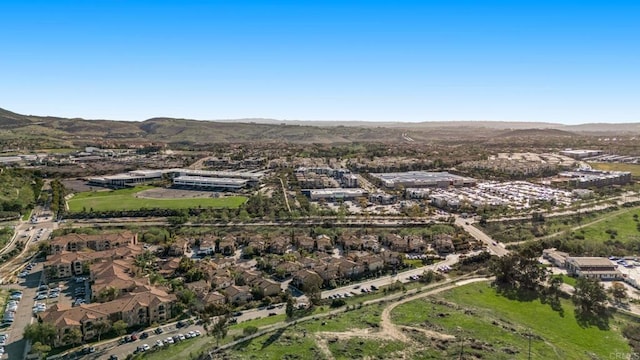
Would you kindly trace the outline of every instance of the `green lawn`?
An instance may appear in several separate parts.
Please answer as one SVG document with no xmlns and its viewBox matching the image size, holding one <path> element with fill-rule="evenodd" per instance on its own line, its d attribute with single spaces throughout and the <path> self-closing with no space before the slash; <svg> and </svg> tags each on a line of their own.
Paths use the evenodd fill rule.
<svg viewBox="0 0 640 360">
<path fill-rule="evenodd" d="M 640 208 L 633 208 L 631 209 L 625 209 L 615 216 L 578 230 L 576 233 L 584 235 L 584 239 L 592 241 L 618 240 L 622 242 L 625 242 L 633 240 L 640 240 L 640 231 L 638 227 L 638 222 L 634 220 L 634 215 L 637 215 L 640 219 Z"/>
<path fill-rule="evenodd" d="M 562 300 L 563 314 L 552 310 L 548 304 L 543 304 L 538 300 L 523 302 L 512 300 L 497 294 L 495 290 L 486 284 L 473 284 L 451 290 L 438 297 L 418 300 L 401 305 L 393 311 L 392 318 L 395 323 L 421 327 L 464 338 L 468 344 L 469 352 L 480 354 L 483 358 L 502 359 L 527 359 L 528 347 L 527 333 L 533 333 L 532 352 L 532 359 L 606 359 L 613 353 L 630 353 L 630 348 L 620 332 L 620 324 L 623 320 L 617 317 L 610 321 L 610 330 L 602 330 L 594 326 L 581 328 L 574 316 L 574 308 L 570 301 Z M 449 349 L 444 349 L 442 356 L 448 358 L 454 355 Z M 484 343 L 484 347 L 471 349 L 470 343 Z M 441 299 L 460 306 L 450 306 L 445 303 L 431 301 Z"/>
<path fill-rule="evenodd" d="M 74 212 L 79 212 L 83 210 L 89 211 L 92 209 L 96 211 L 125 210 L 134 210 L 144 208 L 154 208 L 181 209 L 202 207 L 219 208 L 236 208 L 243 204 L 247 198 L 242 196 L 234 196 L 218 198 L 169 199 L 156 199 L 136 198 L 134 194 L 153 188 L 152 186 L 140 186 L 134 188 L 94 192 L 96 191 L 78 193 L 68 201 L 69 211 Z"/>
<path fill-rule="evenodd" d="M 640 177 L 640 165 L 636 164 L 616 163 L 588 163 L 591 167 L 598 170 L 613 171 L 626 171 L 631 172 L 633 177 Z"/>
<path fill-rule="evenodd" d="M 254 326 L 259 328 L 277 323 L 285 320 L 287 315 L 281 314 L 274 316 L 269 316 L 262 318 L 255 319 L 236 324 L 229 326 L 229 329 L 233 329 L 242 330 L 250 326 Z"/>
<path fill-rule="evenodd" d="M 566 275 L 562 274 L 564 275 L 554 275 L 561 278 L 563 283 L 573 286 L 575 286 L 577 279 L 573 277 Z"/>
</svg>

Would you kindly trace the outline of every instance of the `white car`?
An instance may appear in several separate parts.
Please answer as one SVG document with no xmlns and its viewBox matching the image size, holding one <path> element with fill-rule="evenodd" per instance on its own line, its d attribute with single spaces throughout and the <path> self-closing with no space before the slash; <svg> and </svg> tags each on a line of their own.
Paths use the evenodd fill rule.
<svg viewBox="0 0 640 360">
<path fill-rule="evenodd" d="M 162 347 L 164 345 L 162 341 L 160 340 L 156 340 L 155 346 L 158 347 Z"/>
<path fill-rule="evenodd" d="M 196 336 L 201 336 L 201 332 L 199 330 L 195 330 L 194 332 Z"/>
<path fill-rule="evenodd" d="M 47 299 L 47 295 L 43 294 L 39 294 L 38 296 L 37 294 L 36 300 L 42 300 Z"/>
<path fill-rule="evenodd" d="M 174 344 L 174 341 L 172 337 L 169 337 L 165 339 L 164 342 L 164 343 L 169 344 Z"/>
</svg>

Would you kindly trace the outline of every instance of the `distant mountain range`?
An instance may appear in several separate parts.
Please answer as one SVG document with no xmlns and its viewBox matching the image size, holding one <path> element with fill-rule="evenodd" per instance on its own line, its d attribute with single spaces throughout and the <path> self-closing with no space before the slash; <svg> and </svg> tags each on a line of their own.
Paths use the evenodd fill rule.
<svg viewBox="0 0 640 360">
<path fill-rule="evenodd" d="M 493 138 L 539 136 L 552 137 L 640 135 L 640 123 L 616 124 L 593 124 L 567 125 L 551 123 L 482 121 L 428 122 L 411 123 L 406 122 L 326 121 L 310 121 L 259 119 L 215 120 L 198 120 L 167 118 L 154 118 L 139 122 L 133 121 L 91 120 L 17 114 L 0 108 L 0 140 L 6 144 L 18 141 L 38 141 L 55 146 L 67 146 L 73 144 L 109 142 L 115 143 L 142 142 L 206 144 L 219 143 L 263 142 L 311 143 L 390 142 L 432 141 L 452 139 L 489 139 Z"/>
</svg>

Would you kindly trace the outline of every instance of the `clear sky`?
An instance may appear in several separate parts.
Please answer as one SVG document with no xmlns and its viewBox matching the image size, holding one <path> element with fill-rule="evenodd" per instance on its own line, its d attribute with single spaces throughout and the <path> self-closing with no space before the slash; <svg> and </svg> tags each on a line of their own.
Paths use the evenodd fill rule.
<svg viewBox="0 0 640 360">
<path fill-rule="evenodd" d="M 433 121 L 442 120 L 483 120 L 542 121 L 568 123 L 603 122 L 640 122 L 640 1 L 592 0 L 433 1 L 347 1 L 245 1 L 239 0 L 217 1 L 108 0 L 58 1 L 4 0 L 0 2 L 0 107 L 20 113 L 74 117 L 142 120 L 159 115 L 200 119 L 263 118 L 310 120 Z"/>
</svg>

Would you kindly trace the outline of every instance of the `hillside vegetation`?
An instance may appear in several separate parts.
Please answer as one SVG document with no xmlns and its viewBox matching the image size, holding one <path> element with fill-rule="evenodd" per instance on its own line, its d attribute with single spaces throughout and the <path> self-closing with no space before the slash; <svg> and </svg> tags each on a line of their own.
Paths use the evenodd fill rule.
<svg viewBox="0 0 640 360">
<path fill-rule="evenodd" d="M 368 122 L 284 121 L 257 119 L 241 119 L 233 121 L 204 121 L 169 118 L 154 118 L 143 121 L 123 121 L 72 119 L 17 114 L 0 108 L 0 139 L 6 148 L 22 147 L 43 149 L 50 148 L 65 148 L 73 145 L 80 146 L 88 144 L 121 144 L 168 143 L 204 144 L 221 143 L 266 142 L 310 144 L 334 144 L 360 142 L 373 142 L 396 143 L 416 141 L 448 141 L 463 139 L 482 139 L 491 143 L 532 138 L 550 138 L 579 139 L 586 135 L 614 133 L 627 134 L 640 133 L 640 126 L 636 124 L 608 124 L 604 126 L 569 126 L 558 124 L 478 121 L 405 123 L 401 122 L 385 123 Z M 410 140 L 402 135 L 407 134 Z"/>
</svg>

